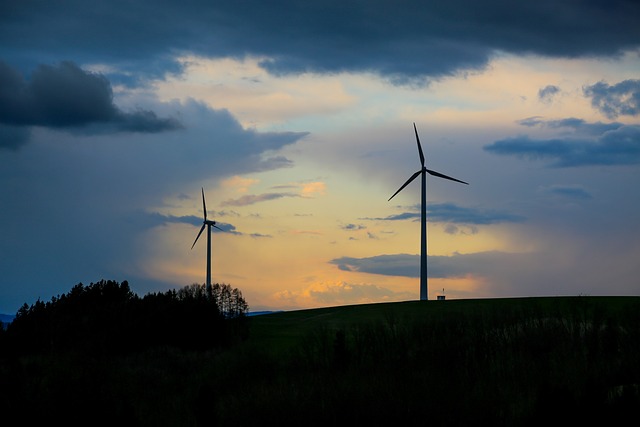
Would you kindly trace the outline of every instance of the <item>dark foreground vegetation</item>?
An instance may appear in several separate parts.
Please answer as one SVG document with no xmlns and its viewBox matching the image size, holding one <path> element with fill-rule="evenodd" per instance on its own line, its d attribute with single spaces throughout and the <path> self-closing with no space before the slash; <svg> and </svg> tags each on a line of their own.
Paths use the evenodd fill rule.
<svg viewBox="0 0 640 427">
<path fill-rule="evenodd" d="M 70 350 L 40 347 L 24 352 L 9 347 L 12 325 L 0 339 L 3 346 L 0 361 L 0 406 L 4 414 L 11 412 L 26 423 L 56 420 L 74 425 L 104 425 L 109 424 L 150 426 L 249 425 L 498 425 L 612 425 L 637 418 L 640 404 L 640 297 L 572 297 L 412 302 L 351 306 L 289 312 L 222 320 L 247 322 L 249 330 L 237 327 L 208 330 L 211 319 L 190 318 L 195 306 L 180 312 L 184 319 L 177 328 L 161 322 L 160 326 L 186 338 L 162 340 L 139 337 L 146 345 L 127 345 L 117 352 L 107 351 L 111 339 L 85 348 L 72 341 L 65 344 Z"/>
</svg>

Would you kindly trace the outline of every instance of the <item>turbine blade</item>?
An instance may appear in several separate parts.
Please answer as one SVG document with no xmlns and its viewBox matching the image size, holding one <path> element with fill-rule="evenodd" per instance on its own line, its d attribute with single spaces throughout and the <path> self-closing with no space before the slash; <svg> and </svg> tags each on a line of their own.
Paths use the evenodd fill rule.
<svg viewBox="0 0 640 427">
<path fill-rule="evenodd" d="M 415 123 L 414 124 L 414 130 L 415 134 L 421 162 L 421 164 L 424 168 L 425 163 L 425 159 L 420 142 L 417 130 Z"/>
<path fill-rule="evenodd" d="M 389 201 L 397 194 L 402 190 L 411 182 L 421 173 L 422 173 L 422 170 L 415 172 L 398 190 L 387 200 Z"/>
<path fill-rule="evenodd" d="M 207 224 L 203 224 L 191 248 L 192 250 L 200 236 L 204 230 L 206 225 Z"/>
<path fill-rule="evenodd" d="M 426 169 L 427 172 L 431 175 L 446 179 L 461 183 L 469 185 L 468 184 L 468 183 L 448 176 L 432 170 Z"/>
<path fill-rule="evenodd" d="M 218 229 L 219 230 L 224 232 L 224 230 L 214 224 L 213 223 L 213 227 Z"/>
<path fill-rule="evenodd" d="M 205 199 L 204 190 L 202 187 L 202 195 L 203 205 L 204 219 L 206 222 L 207 217 L 207 213 Z"/>
</svg>

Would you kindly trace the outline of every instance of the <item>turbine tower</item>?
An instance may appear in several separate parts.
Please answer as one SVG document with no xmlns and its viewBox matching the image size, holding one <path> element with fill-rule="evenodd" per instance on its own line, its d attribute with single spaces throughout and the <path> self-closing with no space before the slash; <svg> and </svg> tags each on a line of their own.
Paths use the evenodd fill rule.
<svg viewBox="0 0 640 427">
<path fill-rule="evenodd" d="M 203 216 L 203 224 L 191 248 L 192 250 L 195 245 L 198 239 L 206 227 L 207 229 L 207 247 L 206 270 L 206 292 L 209 297 L 211 293 L 211 227 L 214 227 L 222 231 L 224 231 L 216 226 L 216 222 L 207 219 L 207 213 L 204 190 L 202 187 Z"/>
<path fill-rule="evenodd" d="M 421 164 L 421 169 L 413 174 L 388 200 L 389 201 L 415 179 L 418 175 L 422 175 L 421 200 L 421 253 L 420 276 L 420 300 L 428 300 L 427 273 L 427 232 L 426 209 L 426 174 L 450 180 L 468 185 L 468 183 L 426 168 L 425 165 L 425 160 L 415 123 L 414 128 Z"/>
</svg>

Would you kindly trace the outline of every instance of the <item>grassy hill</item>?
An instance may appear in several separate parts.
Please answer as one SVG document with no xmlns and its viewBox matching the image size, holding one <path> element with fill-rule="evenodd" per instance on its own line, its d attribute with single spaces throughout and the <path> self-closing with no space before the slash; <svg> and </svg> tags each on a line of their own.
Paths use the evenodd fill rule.
<svg viewBox="0 0 640 427">
<path fill-rule="evenodd" d="M 472 317 L 507 315 L 517 317 L 528 312 L 536 316 L 554 315 L 569 316 L 581 310 L 587 314 L 617 316 L 624 312 L 640 306 L 640 297 L 627 297 L 609 296 L 607 297 L 542 297 L 518 298 L 479 299 L 436 301 L 415 301 L 353 305 L 272 313 L 251 318 L 251 336 L 249 342 L 276 351 L 280 351 L 300 343 L 303 338 L 320 329 L 328 329 L 335 330 L 370 323 L 398 319 L 406 321 L 427 321 L 436 317 L 447 317 L 453 322 Z"/>
<path fill-rule="evenodd" d="M 288 312 L 256 317 L 251 320 L 251 337 L 246 344 L 267 353 L 266 360 L 278 360 L 269 369 L 282 374 L 257 381 L 259 390 L 269 389 L 266 401 L 257 394 L 244 402 L 257 416 L 276 415 L 269 408 L 295 405 L 288 415 L 294 422 L 303 422 L 306 413 L 322 408 L 318 423 L 350 422 L 380 425 L 390 423 L 420 424 L 427 418 L 438 425 L 467 425 L 471 424 L 518 425 L 540 423 L 553 412 L 557 421 L 576 422 L 611 421 L 640 404 L 640 307 L 640 297 L 551 297 L 410 302 L 359 305 Z M 251 390 L 242 390 L 247 397 L 252 395 Z"/>
<path fill-rule="evenodd" d="M 352 423 L 359 425 L 536 425 L 553 419 L 555 423 L 617 423 L 636 415 L 640 399 L 640 297 L 555 297 L 382 303 L 282 312 L 249 317 L 249 337 L 231 348 L 206 351 L 189 351 L 165 347 L 138 353 L 105 358 L 69 354 L 32 356 L 0 363 L 0 378 L 12 392 L 0 395 L 0 411 L 39 414 L 43 422 L 58 418 L 68 424 L 86 425 L 86 419 L 98 420 L 94 425 L 114 423 L 145 426 L 252 425 L 276 422 L 281 425 L 331 425 Z"/>
</svg>

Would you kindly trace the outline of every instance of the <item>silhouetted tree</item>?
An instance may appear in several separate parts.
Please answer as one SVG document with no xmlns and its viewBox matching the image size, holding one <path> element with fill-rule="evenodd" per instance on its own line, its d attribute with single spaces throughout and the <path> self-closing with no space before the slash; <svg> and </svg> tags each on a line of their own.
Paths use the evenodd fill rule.
<svg viewBox="0 0 640 427">
<path fill-rule="evenodd" d="M 212 299 L 215 301 L 224 317 L 228 319 L 244 316 L 248 313 L 249 306 L 244 299 L 240 290 L 236 288 L 232 288 L 229 284 L 217 284 L 212 285 Z"/>
<path fill-rule="evenodd" d="M 25 304 L 19 309 L 15 319 L 3 334 L 2 339 L 9 342 L 12 349 L 19 354 L 71 350 L 100 354 L 124 352 L 158 346 L 171 346 L 189 349 L 203 349 L 226 345 L 238 331 L 237 325 L 229 326 L 224 320 L 243 317 L 248 309 L 240 291 L 227 285 L 216 285 L 216 297 L 208 295 L 204 285 L 195 284 L 162 293 L 151 293 L 141 298 L 131 291 L 127 281 L 120 283 L 109 280 L 103 280 L 85 287 L 81 282 L 65 294 L 52 298 L 50 302 L 45 303 L 39 300 L 31 306 Z"/>
</svg>

